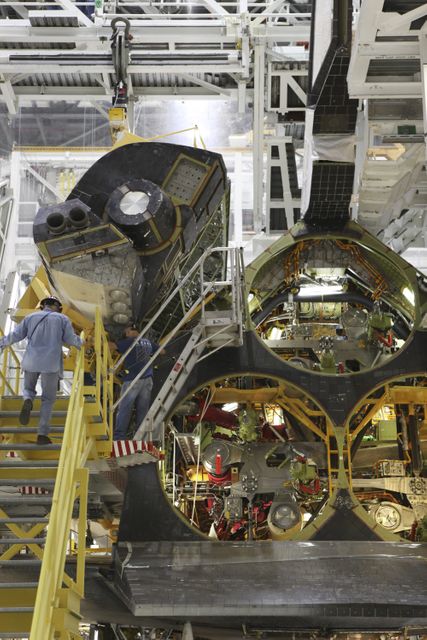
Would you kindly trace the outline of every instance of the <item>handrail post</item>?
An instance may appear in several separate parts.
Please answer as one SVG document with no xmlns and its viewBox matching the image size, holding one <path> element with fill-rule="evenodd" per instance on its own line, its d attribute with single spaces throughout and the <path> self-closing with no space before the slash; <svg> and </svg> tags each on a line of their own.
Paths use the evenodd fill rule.
<svg viewBox="0 0 427 640">
<path fill-rule="evenodd" d="M 97 404 L 101 409 L 101 387 L 102 383 L 101 372 L 101 341 L 100 318 L 99 307 L 97 307 L 95 314 L 95 332 L 94 337 L 95 359 L 95 365 L 96 369 L 95 372 L 96 384 L 95 395 Z"/>
<path fill-rule="evenodd" d="M 53 613 L 59 602 L 59 596 L 64 580 L 68 587 L 76 589 L 79 595 L 83 596 L 84 580 L 84 556 L 80 555 L 79 564 L 80 571 L 75 582 L 64 573 L 67 547 L 69 522 L 72 516 L 74 501 L 80 492 L 80 500 L 85 500 L 88 495 L 82 496 L 85 485 L 84 475 L 80 477 L 80 491 L 76 489 L 79 471 L 84 463 L 83 454 L 86 449 L 87 425 L 84 413 L 84 351 L 82 347 L 78 354 L 64 432 L 52 502 L 52 507 L 41 569 L 30 634 L 30 640 L 40 640 L 40 638 L 51 638 L 55 634 Z M 84 538 L 79 540 L 79 546 L 85 547 Z M 82 343 L 85 335 L 81 333 Z"/>
<path fill-rule="evenodd" d="M 141 339 L 149 330 L 160 315 L 162 311 L 182 288 L 185 283 L 197 272 L 201 264 L 205 259 L 210 252 L 209 250 L 200 257 L 169 295 L 157 311 L 145 326 L 136 339 L 137 340 Z M 126 357 L 134 348 L 134 344 L 130 346 L 128 350 L 122 354 L 120 358 L 116 361 L 113 367 L 113 371 L 115 372 L 123 362 Z"/>
</svg>

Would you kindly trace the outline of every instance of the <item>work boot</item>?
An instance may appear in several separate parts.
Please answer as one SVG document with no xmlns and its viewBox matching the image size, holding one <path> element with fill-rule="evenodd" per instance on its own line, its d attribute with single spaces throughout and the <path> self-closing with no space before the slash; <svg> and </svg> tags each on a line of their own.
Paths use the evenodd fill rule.
<svg viewBox="0 0 427 640">
<path fill-rule="evenodd" d="M 52 441 L 48 436 L 44 435 L 38 435 L 37 438 L 36 444 L 39 445 L 47 445 L 52 444 Z"/>
<path fill-rule="evenodd" d="M 33 403 L 31 399 L 25 399 L 23 403 L 19 417 L 19 421 L 21 425 L 26 425 L 29 423 L 31 411 L 33 407 Z"/>
</svg>

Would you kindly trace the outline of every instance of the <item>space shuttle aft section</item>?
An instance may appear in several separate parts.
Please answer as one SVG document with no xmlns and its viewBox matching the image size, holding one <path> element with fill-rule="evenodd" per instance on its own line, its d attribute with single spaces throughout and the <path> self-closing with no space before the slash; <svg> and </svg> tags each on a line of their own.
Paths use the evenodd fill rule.
<svg viewBox="0 0 427 640">
<path fill-rule="evenodd" d="M 221 283 L 187 319 L 179 336 L 168 347 L 168 357 L 177 359 L 173 370 L 186 372 L 181 385 L 171 384 L 171 372 L 162 366 L 156 371 L 151 412 L 160 398 L 170 403 L 162 415 L 164 457 L 160 466 L 143 463 L 128 470 L 110 588 L 126 608 L 127 619 L 144 626 L 153 617 L 167 625 L 191 620 L 207 629 L 200 635 L 210 638 L 209 628 L 246 629 L 254 636 L 273 630 L 393 631 L 408 627 L 421 630 L 427 626 L 426 573 L 427 482 L 425 472 L 427 409 L 427 279 L 349 218 L 354 168 L 353 158 L 325 157 L 306 167 L 311 184 L 305 217 L 252 262 L 239 282 L 242 295 L 242 340 L 214 349 L 206 333 L 207 319 L 222 318 L 232 304 L 222 257 L 205 249 L 226 245 L 228 186 L 223 161 L 218 154 L 174 145 L 137 143 L 120 147 L 103 157 L 83 176 L 65 203 L 41 208 L 35 220 L 34 237 L 54 287 L 64 300 L 90 318 L 99 304 L 107 329 L 116 336 L 128 321 L 149 322 L 158 341 L 181 321 L 199 292 L 197 279 L 186 284 L 177 303 L 166 303 L 170 290 L 206 255 L 204 278 Z M 309 123 L 315 145 L 321 136 L 352 136 L 356 117 L 356 102 L 349 99 L 346 83 L 351 37 L 351 2 L 347 0 L 315 1 L 312 48 L 321 64 L 312 72 Z M 181 366 L 181 355 L 197 334 L 202 337 L 192 367 Z M 155 310 L 161 310 L 158 323 L 153 321 Z"/>
<path fill-rule="evenodd" d="M 102 157 L 83 176 L 64 203 L 45 206 L 38 211 L 34 225 L 34 238 L 54 288 L 64 301 L 89 318 L 93 318 L 96 305 L 101 308 L 105 325 L 114 334 L 119 334 L 122 326 L 131 321 L 141 321 L 166 295 L 175 276 L 183 276 L 208 246 L 224 244 L 228 217 L 227 199 L 228 185 L 222 157 L 215 153 L 183 146 L 146 142 L 122 146 Z M 211 264 L 212 273 L 221 271 L 222 265 L 214 260 Z M 169 323 L 179 316 L 179 309 L 173 308 L 169 317 Z M 191 297 L 190 289 L 186 295 Z"/>
<path fill-rule="evenodd" d="M 307 176 L 311 182 L 305 217 L 245 269 L 250 318 L 240 347 L 228 347 L 211 354 L 203 352 L 165 419 L 165 460 L 160 475 L 153 464 L 130 468 L 115 556 L 115 588 L 135 616 L 157 616 L 237 629 L 243 624 L 255 633 L 319 629 L 368 631 L 426 627 L 427 621 L 425 524 L 427 520 L 427 484 L 422 466 L 426 451 L 427 279 L 352 220 L 349 211 L 354 172 L 354 155 L 332 152 L 312 162 L 307 151 Z M 352 6 L 349 0 L 316 1 L 314 15 L 309 129 L 319 152 L 323 135 L 332 142 L 347 136 L 351 147 L 358 102 L 349 98 L 345 80 L 350 56 Z M 210 306 L 213 313 L 225 304 L 219 293 Z M 313 69 L 313 51 L 320 65 Z"/>
</svg>

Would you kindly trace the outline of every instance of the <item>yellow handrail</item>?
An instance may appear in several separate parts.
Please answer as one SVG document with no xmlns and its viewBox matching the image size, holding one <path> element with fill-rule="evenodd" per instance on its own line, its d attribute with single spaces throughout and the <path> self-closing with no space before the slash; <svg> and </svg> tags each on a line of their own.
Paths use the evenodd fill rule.
<svg viewBox="0 0 427 640">
<path fill-rule="evenodd" d="M 5 394 L 6 389 L 13 395 L 19 395 L 20 371 L 21 363 L 13 348 L 11 346 L 7 346 L 4 351 L 0 373 L 0 397 Z M 8 380 L 8 371 L 12 367 L 11 358 L 15 364 L 15 379 L 12 387 Z M 0 327 L 0 337 L 4 337 L 4 332 Z"/>
<path fill-rule="evenodd" d="M 94 338 L 95 386 L 84 385 L 84 346 L 78 353 L 64 431 L 43 558 L 32 623 L 30 640 L 53 640 L 55 632 L 66 632 L 66 615 L 60 616 L 60 612 L 75 613 L 74 620 L 77 624 L 78 612 L 78 602 L 84 595 L 84 582 L 86 550 L 85 546 L 87 519 L 88 470 L 85 466 L 88 457 L 98 457 L 96 436 L 92 434 L 91 427 L 96 426 L 98 435 L 102 436 L 100 443 L 104 447 L 99 455 L 105 455 L 106 434 L 111 445 L 113 433 L 113 388 L 112 359 L 99 308 L 96 309 Z M 75 579 L 71 578 L 65 571 L 68 537 L 75 499 L 79 499 L 77 562 Z M 96 414 L 102 421 L 91 424 L 85 412 L 85 402 L 87 407 L 93 407 L 93 400 L 96 404 Z M 88 397 L 86 403 L 85 393 Z"/>
<path fill-rule="evenodd" d="M 78 493 L 80 500 L 80 516 L 84 516 L 83 533 L 80 529 L 81 519 L 79 516 L 79 547 L 85 548 L 84 542 L 86 526 L 88 469 L 83 468 L 87 451 L 87 423 L 84 413 L 84 351 L 82 347 L 77 359 L 60 455 L 47 536 L 29 640 L 54 639 L 54 610 L 60 607 L 61 586 L 63 582 L 80 596 L 83 596 L 84 578 L 84 556 L 77 559 L 76 581 L 64 575 L 69 526 L 72 515 L 74 502 Z"/>
<path fill-rule="evenodd" d="M 97 306 L 95 317 L 94 347 L 95 349 L 95 362 L 96 370 L 95 374 L 96 382 L 96 388 L 95 395 L 106 432 L 111 442 L 113 435 L 113 406 L 114 402 L 113 391 L 113 386 L 114 376 L 112 372 L 113 365 L 113 361 L 108 343 L 108 339 L 103 326 L 101 312 Z"/>
</svg>

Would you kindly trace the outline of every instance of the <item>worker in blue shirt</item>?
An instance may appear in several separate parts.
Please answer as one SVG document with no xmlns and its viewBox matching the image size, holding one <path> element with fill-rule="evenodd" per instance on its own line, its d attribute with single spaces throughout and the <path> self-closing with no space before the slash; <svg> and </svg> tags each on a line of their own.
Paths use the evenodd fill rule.
<svg viewBox="0 0 427 640">
<path fill-rule="evenodd" d="M 61 302 L 54 296 L 50 296 L 40 301 L 40 310 L 29 315 L 18 325 L 16 329 L 0 340 L 0 349 L 27 338 L 27 346 L 22 360 L 21 367 L 24 372 L 24 387 L 23 394 L 24 400 L 19 418 L 21 425 L 28 425 L 33 404 L 33 400 L 36 395 L 36 387 L 37 381 L 40 375 L 42 390 L 40 416 L 38 430 L 37 444 L 41 445 L 53 443 L 48 436 L 50 419 L 59 381 L 63 376 L 63 362 L 62 345 L 74 346 L 79 349 L 83 342 L 74 332 L 69 318 L 61 313 L 62 309 Z"/>
<path fill-rule="evenodd" d="M 126 439 L 133 410 L 136 409 L 136 424 L 138 428 L 147 413 L 150 406 L 153 383 L 153 370 L 150 366 L 144 373 L 133 385 L 129 392 L 124 397 L 124 394 L 134 380 L 147 363 L 153 354 L 159 349 L 159 345 L 145 338 L 140 338 L 135 346 L 125 358 L 123 364 L 123 369 L 121 393 L 123 397 L 119 404 L 115 422 L 114 435 L 114 440 Z M 139 331 L 133 323 L 125 327 L 124 337 L 115 344 L 117 351 L 121 354 L 126 352 L 139 336 Z"/>
</svg>

